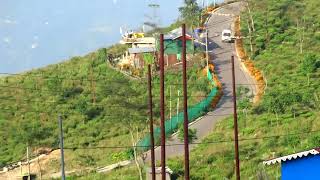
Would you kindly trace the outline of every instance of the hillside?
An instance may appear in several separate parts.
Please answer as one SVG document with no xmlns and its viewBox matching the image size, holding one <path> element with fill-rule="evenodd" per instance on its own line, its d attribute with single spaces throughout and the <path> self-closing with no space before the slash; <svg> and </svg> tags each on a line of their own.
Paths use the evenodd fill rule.
<svg viewBox="0 0 320 180">
<path fill-rule="evenodd" d="M 23 73 L 0 78 L 0 167 L 26 158 L 26 150 L 27 144 L 31 149 L 31 157 L 36 156 L 38 148 L 47 148 L 54 149 L 58 148 L 58 115 L 60 114 L 63 120 L 66 154 L 66 170 L 80 169 L 86 167 L 99 167 L 108 165 L 112 163 L 131 158 L 132 150 L 127 146 L 132 146 L 130 132 L 139 133 L 141 138 L 143 134 L 148 133 L 147 82 L 142 70 L 142 79 L 135 79 L 124 74 L 113 68 L 107 58 L 110 53 L 116 55 L 118 51 L 123 51 L 123 47 L 117 48 L 113 47 L 107 49 L 103 48 L 82 57 L 75 57 L 61 63 Z M 200 61 L 194 63 L 188 72 L 189 91 L 188 92 L 190 105 L 194 104 L 203 99 L 210 90 L 209 84 L 205 76 L 202 76 L 200 72 L 202 65 Z M 176 104 L 178 90 L 182 91 L 182 72 L 169 68 L 166 72 L 165 88 L 167 101 L 169 101 L 169 89 L 172 89 L 173 108 Z M 153 84 L 155 125 L 159 124 L 159 78 L 155 72 Z M 47 164 L 51 167 L 45 171 L 56 172 L 59 168 L 59 160 L 57 159 Z M 169 116 L 169 106 L 166 106 L 166 115 Z M 125 148 L 106 148 L 122 146 Z"/>
<path fill-rule="evenodd" d="M 320 145 L 320 60 L 320 54 L 318 50 L 320 46 L 320 17 L 318 9 L 320 2 L 316 0 L 307 0 L 303 1 L 297 0 L 249 0 L 250 15 L 246 9 L 241 16 L 242 36 L 247 37 L 243 41 L 248 55 L 253 60 L 256 67 L 262 71 L 266 79 L 267 85 L 264 95 L 260 103 L 255 105 L 249 104 L 246 96 L 238 88 L 238 101 L 241 178 L 246 179 L 254 179 L 268 177 L 272 179 L 279 179 L 280 173 L 280 166 L 263 166 L 262 161 L 275 157 L 311 149 Z M 201 145 L 191 152 L 190 165 L 192 179 L 235 179 L 234 166 L 233 121 L 231 117 L 220 122 L 215 128 L 214 132 L 205 139 Z M 168 164 L 178 178 L 182 180 L 183 172 L 183 158 L 169 160 Z M 249 15 L 253 17 L 253 27 Z"/>
</svg>

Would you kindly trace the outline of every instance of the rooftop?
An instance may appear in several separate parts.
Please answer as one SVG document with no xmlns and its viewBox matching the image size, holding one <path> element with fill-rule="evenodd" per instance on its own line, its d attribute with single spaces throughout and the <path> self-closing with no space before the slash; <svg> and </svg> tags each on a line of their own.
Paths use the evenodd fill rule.
<svg viewBox="0 0 320 180">
<path fill-rule="evenodd" d="M 155 44 L 155 38 L 153 37 L 145 37 L 141 38 L 125 38 L 120 41 L 121 44 L 133 44 L 131 43 L 140 44 Z"/>
<path fill-rule="evenodd" d="M 129 48 L 128 50 L 130 54 L 134 54 L 143 53 L 155 52 L 157 50 L 153 47 L 141 47 L 139 48 Z"/>
<path fill-rule="evenodd" d="M 164 38 L 165 40 L 170 39 L 174 40 L 182 36 L 182 29 L 181 27 L 176 29 L 175 29 L 169 32 L 168 34 L 164 35 Z M 186 32 L 186 37 L 190 39 L 191 37 L 192 39 L 192 33 L 191 33 L 187 31 Z"/>
<path fill-rule="evenodd" d="M 305 157 L 312 155 L 315 155 L 320 154 L 320 148 L 315 148 L 310 150 L 297 153 L 288 155 L 286 156 L 281 157 L 269 160 L 263 162 L 264 165 L 270 165 L 278 163 L 284 162 L 288 160 L 290 161 L 291 160 L 300 158 Z"/>
</svg>

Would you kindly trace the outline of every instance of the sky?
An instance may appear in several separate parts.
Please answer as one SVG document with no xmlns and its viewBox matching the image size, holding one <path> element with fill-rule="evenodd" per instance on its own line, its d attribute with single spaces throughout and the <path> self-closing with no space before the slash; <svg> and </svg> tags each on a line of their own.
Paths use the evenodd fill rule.
<svg viewBox="0 0 320 180">
<path fill-rule="evenodd" d="M 147 19 L 146 15 L 151 15 L 153 11 L 147 5 L 151 3 L 158 3 L 160 7 L 157 12 L 161 26 L 166 26 L 172 23 L 178 18 L 179 14 L 178 8 L 183 5 L 183 0 L 53 0 L 0 0 L 0 73 L 18 73 L 62 61 L 78 55 L 83 55 L 91 51 L 117 43 L 120 39 L 120 26 L 124 29 L 135 29 L 140 28 Z"/>
</svg>

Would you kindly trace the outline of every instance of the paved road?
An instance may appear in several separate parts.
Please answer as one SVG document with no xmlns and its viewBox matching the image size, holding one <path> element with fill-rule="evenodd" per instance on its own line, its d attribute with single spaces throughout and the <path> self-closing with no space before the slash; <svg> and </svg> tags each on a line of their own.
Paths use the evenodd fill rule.
<svg viewBox="0 0 320 180">
<path fill-rule="evenodd" d="M 253 86 L 254 82 L 251 77 L 242 70 L 239 62 L 236 55 L 235 51 L 234 44 L 221 42 L 221 33 L 223 29 L 233 29 L 234 16 L 231 16 L 231 14 L 239 14 L 241 3 L 233 3 L 225 6 L 213 13 L 211 17 L 208 22 L 210 46 L 209 49 L 213 56 L 211 60 L 216 66 L 217 73 L 219 78 L 223 85 L 223 89 L 224 95 L 221 99 L 219 103 L 217 108 L 213 111 L 204 116 L 199 120 L 195 122 L 190 124 L 189 127 L 193 129 L 197 129 L 197 134 L 198 140 L 195 142 L 200 142 L 201 140 L 212 132 L 216 123 L 221 120 L 229 116 L 233 113 L 232 105 L 233 107 L 232 98 L 232 78 L 231 63 L 230 59 L 233 54 L 235 57 L 236 84 L 246 84 L 251 90 L 254 94 L 256 91 L 255 86 Z M 179 145 L 177 146 L 166 146 L 166 157 L 168 158 L 185 154 L 184 153 L 184 145 Z M 173 135 L 166 143 L 166 145 L 180 144 L 184 142 L 178 141 L 177 135 Z M 160 161 L 161 148 L 157 147 L 155 150 L 155 158 Z M 147 155 L 147 161 L 150 161 L 150 150 Z M 190 150 L 196 146 L 194 145 L 190 145 Z"/>
</svg>

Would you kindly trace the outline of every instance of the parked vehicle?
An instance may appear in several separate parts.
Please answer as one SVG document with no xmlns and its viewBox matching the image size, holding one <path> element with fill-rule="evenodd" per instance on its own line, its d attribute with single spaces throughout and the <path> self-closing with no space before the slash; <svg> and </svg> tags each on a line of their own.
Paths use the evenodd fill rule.
<svg viewBox="0 0 320 180">
<path fill-rule="evenodd" d="M 233 39 L 231 30 L 226 29 L 222 31 L 222 34 L 221 38 L 222 42 L 229 42 L 229 43 L 234 41 L 234 39 Z"/>
</svg>

